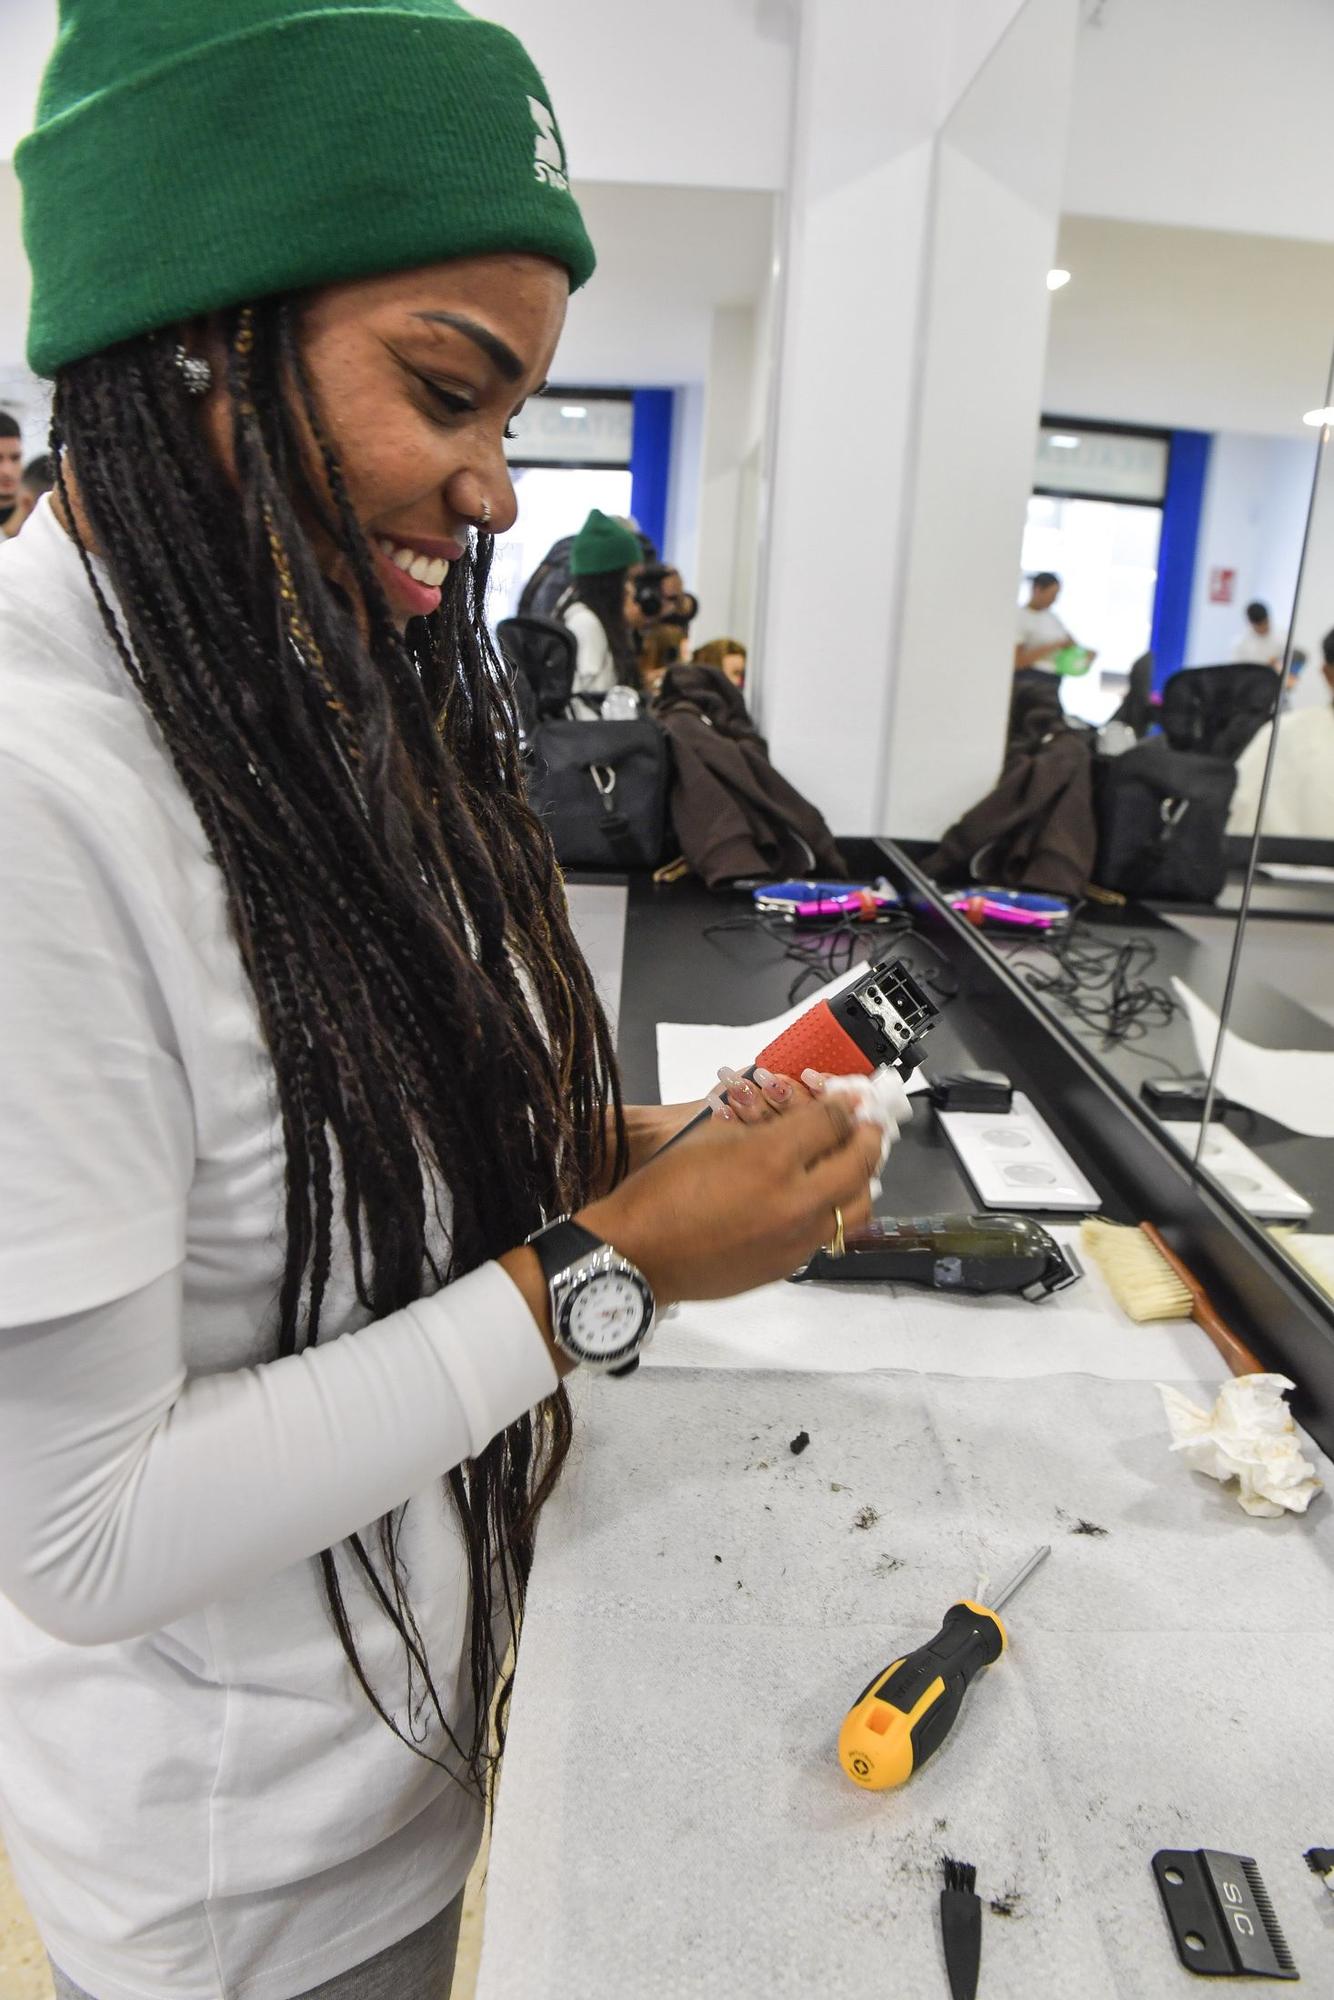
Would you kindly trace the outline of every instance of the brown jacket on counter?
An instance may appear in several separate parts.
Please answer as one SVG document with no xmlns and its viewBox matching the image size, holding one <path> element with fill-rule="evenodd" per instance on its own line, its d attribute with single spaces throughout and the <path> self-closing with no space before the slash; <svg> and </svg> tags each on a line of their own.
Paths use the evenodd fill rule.
<svg viewBox="0 0 1334 2000">
<path fill-rule="evenodd" d="M 774 769 L 740 692 L 717 667 L 693 664 L 672 665 L 664 676 L 653 713 L 672 741 L 674 769 L 670 805 L 677 840 L 690 867 L 712 888 L 737 879 L 817 875 L 846 879 L 846 869 L 822 814 Z"/>
<path fill-rule="evenodd" d="M 1084 894 L 1095 865 L 1097 835 L 1092 788 L 1091 737 L 1059 724 L 1035 746 L 1012 749 L 996 786 L 947 831 L 939 847 L 921 864 L 925 873 L 943 884 L 971 881 L 1078 898 Z"/>
</svg>

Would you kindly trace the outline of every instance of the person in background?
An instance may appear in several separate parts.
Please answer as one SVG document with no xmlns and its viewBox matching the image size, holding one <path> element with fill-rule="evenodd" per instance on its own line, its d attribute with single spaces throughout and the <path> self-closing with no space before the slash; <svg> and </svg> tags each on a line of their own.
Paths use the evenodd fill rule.
<svg viewBox="0 0 1334 2000">
<path fill-rule="evenodd" d="M 6 536 L 16 536 L 32 505 L 22 493 L 22 436 L 18 421 L 7 411 L 0 411 L 0 533 Z"/>
<path fill-rule="evenodd" d="M 1327 697 L 1321 706 L 1284 715 L 1280 726 L 1274 764 L 1260 832 L 1280 837 L 1334 840 L 1334 627 L 1322 638 L 1323 676 Z M 1236 786 L 1229 813 L 1227 833 L 1249 837 L 1254 832 L 1273 724 L 1268 724 L 1253 738 L 1238 761 Z"/>
<path fill-rule="evenodd" d="M 1018 610 L 1014 665 L 1016 672 L 1031 671 L 1055 675 L 1054 656 L 1066 647 L 1077 643 L 1052 608 L 1061 591 L 1061 579 L 1053 572 L 1037 572 L 1030 578 L 1030 592 L 1027 604 Z"/>
<path fill-rule="evenodd" d="M 639 637 L 638 669 L 641 689 L 646 700 L 652 701 L 659 692 L 664 674 L 685 659 L 686 635 L 682 627 L 656 624 L 642 628 Z"/>
<path fill-rule="evenodd" d="M 739 641 L 725 636 L 709 641 L 695 649 L 692 659 L 697 663 L 716 667 L 739 690 L 744 690 L 748 649 Z"/>
<path fill-rule="evenodd" d="M 601 704 L 583 697 L 604 695 L 617 684 L 639 688 L 636 634 L 644 619 L 630 574 L 642 555 L 637 534 L 597 508 L 592 509 L 575 539 L 570 556 L 571 584 L 556 607 L 555 615 L 575 637 L 577 654 L 572 703 L 576 716 L 597 717 Z"/>
<path fill-rule="evenodd" d="M 1077 643 L 1052 608 L 1061 590 L 1061 579 L 1053 572 L 1040 571 L 1031 576 L 1028 603 L 1018 609 L 1012 699 L 1006 740 L 1012 743 L 1027 736 L 1034 723 L 1044 730 L 1061 715 L 1060 678 L 1052 661 L 1063 648 Z"/>
<path fill-rule="evenodd" d="M 1239 634 L 1232 647 L 1230 657 L 1232 663 L 1265 665 L 1277 670 L 1281 669 L 1286 649 L 1287 635 L 1273 627 L 1268 606 L 1263 601 L 1255 600 L 1247 604 L 1245 611 L 1247 623 L 1245 630 Z"/>
<path fill-rule="evenodd" d="M 31 506 L 35 506 L 42 496 L 55 487 L 53 462 L 49 454 L 42 454 L 29 461 L 22 471 L 21 490 L 27 497 Z"/>
</svg>

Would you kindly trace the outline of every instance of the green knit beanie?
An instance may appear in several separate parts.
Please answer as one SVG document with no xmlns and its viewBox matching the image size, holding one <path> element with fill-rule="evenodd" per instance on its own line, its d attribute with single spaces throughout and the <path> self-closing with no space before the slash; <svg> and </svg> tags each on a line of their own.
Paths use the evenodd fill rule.
<svg viewBox="0 0 1334 2000">
<path fill-rule="evenodd" d="M 573 542 L 570 557 L 570 573 L 574 576 L 601 574 L 624 570 L 643 561 L 643 550 L 638 536 L 620 522 L 595 508 L 591 510 Z"/>
<path fill-rule="evenodd" d="M 60 32 L 41 87 L 35 128 L 16 151 L 33 288 L 27 356 L 39 374 L 142 332 L 268 294 L 487 252 L 537 252 L 565 265 L 576 288 L 590 277 L 595 258 L 570 188 L 564 150 L 543 82 L 516 38 L 448 0 L 60 0 Z"/>
</svg>

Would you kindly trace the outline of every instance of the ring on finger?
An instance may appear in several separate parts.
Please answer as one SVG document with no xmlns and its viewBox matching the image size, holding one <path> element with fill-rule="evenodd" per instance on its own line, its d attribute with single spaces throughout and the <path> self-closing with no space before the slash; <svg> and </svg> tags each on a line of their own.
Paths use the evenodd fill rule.
<svg viewBox="0 0 1334 2000">
<path fill-rule="evenodd" d="M 836 1203 L 833 1207 L 835 1223 L 834 1235 L 825 1246 L 826 1254 L 835 1258 L 840 1258 L 846 1254 L 844 1216 L 841 1209 Z"/>
</svg>

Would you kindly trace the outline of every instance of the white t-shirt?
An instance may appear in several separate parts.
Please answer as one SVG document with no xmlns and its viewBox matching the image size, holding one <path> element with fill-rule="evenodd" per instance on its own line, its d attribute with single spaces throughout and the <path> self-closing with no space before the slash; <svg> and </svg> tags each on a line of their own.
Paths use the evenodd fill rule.
<svg viewBox="0 0 1334 2000">
<path fill-rule="evenodd" d="M 275 1361 L 276 1292 L 283 1261 L 283 1154 L 271 1067 L 203 831 L 103 628 L 73 547 L 44 500 L 19 538 L 0 547 L 0 1589 L 0 1820 L 21 1887 L 57 1964 L 101 2000 L 287 2000 L 395 1943 L 444 1907 L 463 1883 L 477 1844 L 481 1810 L 445 1773 L 398 1743 L 358 1689 L 330 1622 L 314 1553 L 407 1501 L 400 1547 L 435 1681 L 467 1737 L 469 1592 L 461 1538 L 439 1479 L 556 1386 L 550 1356 L 516 1287 L 495 1263 L 370 1328 L 355 1302 L 345 1253 L 336 1266 L 318 1348 Z M 402 1724 L 407 1700 L 403 1645 L 341 1555 L 346 1600 L 370 1680 Z M 444 1735 L 418 1715 L 415 1733 L 438 1755 Z"/>
<path fill-rule="evenodd" d="M 1039 610 L 1026 606 L 1017 611 L 1016 647 L 1024 650 L 1052 645 L 1066 645 L 1072 643 L 1070 633 L 1050 609 Z M 1051 659 L 1032 662 L 1033 670 L 1055 675 L 1056 671 Z"/>
<path fill-rule="evenodd" d="M 1327 700 L 1324 708 L 1287 714 L 1281 717 L 1277 750 L 1261 830 L 1264 835 L 1313 839 L 1334 840 L 1334 704 Z M 1272 726 L 1268 723 L 1253 739 L 1239 758 L 1237 783 L 1229 811 L 1227 833 L 1249 836 L 1254 830 Z"/>
<path fill-rule="evenodd" d="M 1230 657 L 1232 663 L 1265 665 L 1272 666 L 1276 661 L 1281 663 L 1285 653 L 1287 641 L 1286 633 L 1271 628 L 1267 634 L 1260 634 L 1248 623 L 1246 629 L 1238 635 L 1232 646 Z"/>
</svg>

